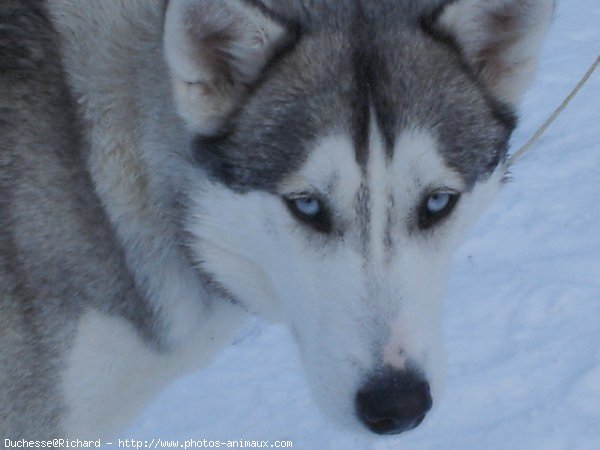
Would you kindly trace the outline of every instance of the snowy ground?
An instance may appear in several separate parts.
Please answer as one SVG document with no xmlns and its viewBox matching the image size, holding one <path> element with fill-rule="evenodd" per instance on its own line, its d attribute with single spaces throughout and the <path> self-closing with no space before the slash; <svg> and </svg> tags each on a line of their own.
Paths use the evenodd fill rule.
<svg viewBox="0 0 600 450">
<path fill-rule="evenodd" d="M 497 450 L 596 450 L 600 448 L 600 205 L 600 114 L 600 72 L 595 74 L 584 90 L 536 146 L 513 170 L 514 177 L 457 254 L 446 306 L 445 334 L 448 358 L 446 394 L 426 421 L 415 431 L 393 438 L 369 438 L 352 436 L 335 428 L 317 409 L 309 395 L 296 349 L 284 328 L 254 324 L 208 368 L 174 383 L 141 417 L 126 437 L 144 439 L 245 439 L 293 440 L 294 448 L 312 450 L 328 449 L 363 450 L 375 449 Z M 537 82 L 525 99 L 521 124 L 514 137 L 515 148 L 531 135 L 574 85 L 600 51 L 600 2 L 596 0 L 562 0 L 543 56 Z"/>
</svg>

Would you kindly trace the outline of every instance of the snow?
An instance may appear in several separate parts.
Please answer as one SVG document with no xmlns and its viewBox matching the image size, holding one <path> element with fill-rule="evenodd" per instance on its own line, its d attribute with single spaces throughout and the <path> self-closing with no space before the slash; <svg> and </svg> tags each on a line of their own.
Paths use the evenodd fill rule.
<svg viewBox="0 0 600 450">
<path fill-rule="evenodd" d="M 600 448 L 600 208 L 596 202 L 600 197 L 600 70 L 536 146 L 513 169 L 514 181 L 508 184 L 456 255 L 445 311 L 444 330 L 448 360 L 445 394 L 420 428 L 397 437 L 385 438 L 364 434 L 354 435 L 338 428 L 318 410 L 310 396 L 295 345 L 285 328 L 254 322 L 209 367 L 176 382 L 161 394 L 124 437 L 140 439 L 247 439 L 292 440 L 295 448 L 360 450 L 397 449 L 460 449 L 595 450 Z M 536 83 L 524 99 L 521 123 L 513 138 L 514 150 L 528 138 L 570 91 L 600 51 L 600 3 L 596 0 L 559 1 L 556 18 L 542 56 Z"/>
</svg>

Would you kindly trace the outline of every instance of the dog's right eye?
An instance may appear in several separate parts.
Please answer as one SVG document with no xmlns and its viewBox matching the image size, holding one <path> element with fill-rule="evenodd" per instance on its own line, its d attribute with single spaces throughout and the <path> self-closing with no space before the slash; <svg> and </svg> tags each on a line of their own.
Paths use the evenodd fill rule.
<svg viewBox="0 0 600 450">
<path fill-rule="evenodd" d="M 303 223 L 310 226 L 316 230 L 323 233 L 328 233 L 332 227 L 330 215 L 323 203 L 318 197 L 307 194 L 308 195 L 304 195 L 289 197 L 284 199 L 288 208 L 294 217 Z"/>
</svg>

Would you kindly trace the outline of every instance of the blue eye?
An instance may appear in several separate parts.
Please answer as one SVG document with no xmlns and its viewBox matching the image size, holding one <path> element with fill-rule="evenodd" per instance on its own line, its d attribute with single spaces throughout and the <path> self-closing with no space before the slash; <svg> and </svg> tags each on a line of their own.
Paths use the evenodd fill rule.
<svg viewBox="0 0 600 450">
<path fill-rule="evenodd" d="M 449 205 L 451 198 L 451 194 L 446 192 L 436 192 L 429 197 L 427 203 L 427 208 L 430 213 L 436 214 L 442 211 Z"/>
<path fill-rule="evenodd" d="M 296 219 L 320 232 L 328 233 L 332 228 L 330 215 L 321 200 L 315 196 L 307 194 L 308 195 L 301 195 L 284 198 L 285 203 L 290 211 Z"/>
<path fill-rule="evenodd" d="M 428 229 L 435 225 L 450 214 L 460 197 L 460 193 L 450 190 L 439 190 L 431 193 L 425 197 L 421 205 L 419 213 L 419 227 L 422 229 Z"/>
<path fill-rule="evenodd" d="M 294 200 L 294 204 L 296 209 L 301 213 L 307 216 L 316 216 L 320 212 L 321 208 L 320 202 L 316 198 L 310 197 L 302 197 Z"/>
</svg>

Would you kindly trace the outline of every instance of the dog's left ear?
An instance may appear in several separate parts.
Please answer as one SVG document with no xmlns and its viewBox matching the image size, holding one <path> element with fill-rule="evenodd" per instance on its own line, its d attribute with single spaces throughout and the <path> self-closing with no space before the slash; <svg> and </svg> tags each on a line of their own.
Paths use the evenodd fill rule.
<svg viewBox="0 0 600 450">
<path fill-rule="evenodd" d="M 553 15 L 555 0 L 450 0 L 447 5 L 440 11 L 431 26 L 441 33 L 451 37 L 458 45 L 466 61 L 481 77 L 483 81 L 499 99 L 514 107 L 528 86 L 533 76 L 540 47 Z"/>
<path fill-rule="evenodd" d="M 278 20 L 257 0 L 169 0 L 165 18 L 164 41 L 165 56 L 171 73 L 177 110 L 190 128 L 196 132 L 205 135 L 215 134 L 242 97 L 249 86 L 259 78 L 262 71 L 277 50 L 291 38 L 285 24 Z"/>
</svg>

